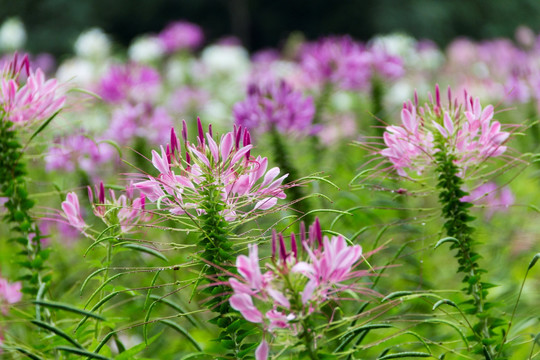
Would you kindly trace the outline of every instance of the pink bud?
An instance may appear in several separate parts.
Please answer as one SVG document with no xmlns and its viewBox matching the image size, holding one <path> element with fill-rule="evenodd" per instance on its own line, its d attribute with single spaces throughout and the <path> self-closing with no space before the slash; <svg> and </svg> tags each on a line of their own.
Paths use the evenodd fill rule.
<svg viewBox="0 0 540 360">
<path fill-rule="evenodd" d="M 199 144 L 204 148 L 204 136 L 202 124 L 200 118 L 201 117 L 197 117 L 197 121 L 198 135 Z"/>
<path fill-rule="evenodd" d="M 298 260 L 298 253 L 296 239 L 294 232 L 293 234 L 292 232 L 291 237 L 291 249 L 293 254 L 296 260 L 297 258 Z"/>
<path fill-rule="evenodd" d="M 287 256 L 286 248 L 285 245 L 283 236 L 280 232 L 279 236 L 280 252 L 280 258 L 284 261 L 286 260 Z"/>
<path fill-rule="evenodd" d="M 185 145 L 187 141 L 187 135 L 188 137 L 187 130 L 187 125 L 185 120 L 182 120 L 182 138 Z"/>
</svg>

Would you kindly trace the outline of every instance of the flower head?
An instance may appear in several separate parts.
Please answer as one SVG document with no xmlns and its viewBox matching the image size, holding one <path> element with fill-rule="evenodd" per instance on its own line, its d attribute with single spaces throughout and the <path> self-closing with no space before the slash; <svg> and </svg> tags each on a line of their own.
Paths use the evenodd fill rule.
<svg viewBox="0 0 540 360">
<path fill-rule="evenodd" d="M 80 231 L 83 231 L 87 226 L 82 217 L 79 202 L 78 196 L 75 192 L 71 192 L 67 194 L 66 199 L 61 205 L 62 209 L 67 220 L 69 224 Z"/>
<path fill-rule="evenodd" d="M 443 151 L 455 158 L 455 162 L 460 168 L 462 173 L 468 168 L 479 164 L 489 158 L 502 155 L 508 148 L 504 145 L 510 134 L 501 130 L 501 123 L 493 120 L 494 110 L 492 104 L 482 108 L 479 99 L 471 96 L 465 91 L 462 101 L 453 97 L 448 87 L 448 106 L 442 105 L 439 88 L 437 85 L 434 100 L 430 97 L 431 101 L 422 107 L 418 105 L 417 97 L 414 104 L 410 100 L 405 103 L 401 112 L 402 126 L 388 126 L 384 135 L 384 142 L 387 147 L 380 152 L 384 156 L 391 162 L 400 176 L 407 176 L 407 169 L 421 174 L 426 167 L 434 164 L 434 154 Z"/>
<path fill-rule="evenodd" d="M 4 65 L 4 68 L 0 77 L 0 112 L 3 113 L 6 119 L 16 124 L 26 124 L 30 122 L 42 121 L 50 117 L 64 105 L 65 100 L 65 96 L 59 94 L 57 80 L 53 79 L 46 80 L 43 71 L 39 68 L 35 71 L 29 69 L 29 63 L 26 55 L 19 64 L 17 53 L 15 54 L 12 61 Z M 23 85 L 20 75 L 24 69 L 27 75 L 25 83 Z"/>
<path fill-rule="evenodd" d="M 111 66 L 107 73 L 102 78 L 98 92 L 105 101 L 112 103 L 118 103 L 123 101 L 140 102 L 151 100 L 156 97 L 160 89 L 161 83 L 161 78 L 158 72 L 154 69 L 150 67 L 133 63 L 123 65 L 115 65 Z"/>
<path fill-rule="evenodd" d="M 189 22 L 181 21 L 170 23 L 158 36 L 167 53 L 173 53 L 180 50 L 193 50 L 200 46 L 204 39 L 204 35 L 202 29 L 197 25 Z"/>
<path fill-rule="evenodd" d="M 275 128 L 281 132 L 288 132 L 293 131 L 304 132 L 310 132 L 312 129 L 312 122 L 315 112 L 315 106 L 311 97 L 304 97 L 301 92 L 293 90 L 291 86 L 282 80 L 271 82 L 265 85 L 257 85 L 253 84 L 249 86 L 247 98 L 234 106 L 233 111 L 237 124 L 245 127 L 249 129 L 261 129 L 265 131 Z"/>
<path fill-rule="evenodd" d="M 249 132 L 244 129 L 235 127 L 234 131 L 222 135 L 218 143 L 213 137 L 211 125 L 205 137 L 200 120 L 198 118 L 198 133 L 197 144 L 190 143 L 187 139 L 187 126 L 184 121 L 182 136 L 185 152 L 185 158 L 180 154 L 180 143 L 173 128 L 171 132 L 171 143 L 165 148 L 161 147 L 161 154 L 152 150 L 152 163 L 159 172 L 158 177 L 148 176 L 148 180 L 135 183 L 134 186 L 147 196 L 148 200 L 155 202 L 161 199 L 161 203 L 169 208 L 170 212 L 177 215 L 184 214 L 189 209 L 194 209 L 200 214 L 205 212 L 201 205 L 208 194 L 210 188 L 215 189 L 224 205 L 221 214 L 229 221 L 237 218 L 239 209 L 252 204 L 254 210 L 267 210 L 276 205 L 278 199 L 285 198 L 282 182 L 287 175 L 279 177 L 279 168 L 273 168 L 267 171 L 268 159 L 259 156 L 255 158 L 250 155 L 252 147 Z"/>
</svg>

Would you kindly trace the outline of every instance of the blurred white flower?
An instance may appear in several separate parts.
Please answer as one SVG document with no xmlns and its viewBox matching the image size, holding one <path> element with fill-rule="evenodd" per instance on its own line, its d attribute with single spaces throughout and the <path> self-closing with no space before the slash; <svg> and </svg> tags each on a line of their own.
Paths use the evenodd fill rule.
<svg viewBox="0 0 540 360">
<path fill-rule="evenodd" d="M 165 49 L 160 40 L 153 36 L 144 36 L 138 38 L 133 41 L 128 50 L 128 55 L 130 60 L 141 63 L 148 63 L 153 62 L 162 58 L 165 53 Z"/>
<path fill-rule="evenodd" d="M 246 76 L 250 69 L 250 61 L 248 51 L 241 46 L 229 45 L 211 45 L 204 49 L 201 55 L 201 59 L 203 64 L 211 74 L 227 74 L 234 78 Z"/>
<path fill-rule="evenodd" d="M 412 37 L 408 35 L 400 33 L 393 33 L 395 34 L 383 35 L 375 36 L 372 41 L 373 47 L 379 49 L 383 50 L 390 54 L 396 56 L 400 56 L 406 59 L 413 53 L 415 52 L 416 40 Z"/>
<path fill-rule="evenodd" d="M 330 101 L 333 107 L 337 110 L 341 112 L 348 111 L 352 110 L 352 109 L 354 105 L 354 100 L 353 95 L 347 92 L 340 91 L 332 94 Z"/>
<path fill-rule="evenodd" d="M 26 41 L 26 32 L 23 23 L 17 18 L 9 18 L 4 22 L 0 28 L 0 49 L 6 51 L 12 51 L 20 49 L 23 47 Z"/>
<path fill-rule="evenodd" d="M 56 77 L 60 83 L 70 82 L 82 87 L 89 87 L 95 83 L 99 78 L 99 73 L 93 63 L 88 60 L 81 58 L 72 58 L 63 62 L 59 67 L 56 74 Z"/>
<path fill-rule="evenodd" d="M 95 59 L 104 59 L 109 55 L 111 46 L 110 41 L 108 37 L 101 29 L 97 28 L 92 28 L 80 34 L 75 43 L 74 48 L 76 54 L 81 57 Z"/>
</svg>

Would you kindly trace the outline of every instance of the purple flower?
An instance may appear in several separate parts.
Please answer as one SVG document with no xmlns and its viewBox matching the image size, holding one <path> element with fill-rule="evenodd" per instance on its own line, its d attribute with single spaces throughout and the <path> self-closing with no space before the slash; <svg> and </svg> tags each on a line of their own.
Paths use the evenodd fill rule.
<svg viewBox="0 0 540 360">
<path fill-rule="evenodd" d="M 304 45 L 300 57 L 300 62 L 305 74 L 315 85 L 320 86 L 329 83 L 342 89 L 347 90 L 364 90 L 369 87 L 371 76 L 371 57 L 361 44 L 356 42 L 346 35 L 341 37 L 329 37 L 323 38 L 318 41 Z"/>
<path fill-rule="evenodd" d="M 204 105 L 210 100 L 210 96 L 205 90 L 198 88 L 185 86 L 174 91 L 170 98 L 168 102 L 168 108 L 173 112 L 177 114 L 187 115 L 191 113 L 195 113 L 202 110 Z"/>
<path fill-rule="evenodd" d="M 154 69 L 150 67 L 134 63 L 130 63 L 123 65 L 114 65 L 110 67 L 108 71 L 101 80 L 98 91 L 99 95 L 106 101 L 112 103 L 118 103 L 123 101 L 138 102 L 142 102 L 152 100 L 158 95 L 161 85 L 161 78 L 158 72 Z"/>
<path fill-rule="evenodd" d="M 198 25 L 184 21 L 178 21 L 170 24 L 157 36 L 163 45 L 167 53 L 173 53 L 180 50 L 193 50 L 199 47 L 204 40 L 204 35 L 202 30 Z"/>
<path fill-rule="evenodd" d="M 493 182 L 489 182 L 479 186 L 470 192 L 470 194 L 461 198 L 461 201 L 474 203 L 474 204 L 487 207 L 486 214 L 486 219 L 490 219 L 494 214 L 496 212 L 507 212 L 509 207 L 514 204 L 515 198 L 509 187 L 500 188 Z"/>
<path fill-rule="evenodd" d="M 311 97 L 304 97 L 301 92 L 293 90 L 291 86 L 282 80 L 270 82 L 266 85 L 251 85 L 248 89 L 248 95 L 246 99 L 234 105 L 233 110 L 234 116 L 237 124 L 250 129 L 258 129 L 264 131 L 268 131 L 274 128 L 281 132 L 289 132 L 294 131 L 308 133 L 312 131 L 312 122 L 315 111 L 315 106 Z"/>
</svg>

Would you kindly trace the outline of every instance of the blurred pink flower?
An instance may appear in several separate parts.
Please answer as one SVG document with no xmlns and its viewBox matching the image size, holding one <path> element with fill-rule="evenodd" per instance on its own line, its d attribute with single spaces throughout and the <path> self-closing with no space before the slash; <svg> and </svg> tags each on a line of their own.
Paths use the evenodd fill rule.
<svg viewBox="0 0 540 360">
<path fill-rule="evenodd" d="M 22 291 L 21 293 L 22 286 L 21 282 L 12 283 L 10 284 L 5 278 L 0 278 L 0 308 L 3 315 L 7 315 L 9 308 L 8 304 L 13 304 L 19 302 L 22 298 Z"/>
<path fill-rule="evenodd" d="M 87 226 L 82 217 L 78 197 L 75 192 L 71 192 L 67 194 L 66 199 L 61 206 L 64 212 L 64 214 L 69 224 L 80 231 L 83 231 Z"/>
<path fill-rule="evenodd" d="M 180 50 L 193 50 L 199 47 L 204 42 L 204 35 L 202 29 L 198 25 L 184 21 L 178 21 L 170 24 L 157 36 L 168 53 L 173 53 Z"/>
<path fill-rule="evenodd" d="M 479 186 L 470 192 L 470 194 L 461 198 L 461 201 L 468 202 L 487 207 L 485 216 L 488 220 L 497 212 L 507 212 L 509 207 L 513 205 L 515 201 L 515 197 L 509 187 L 500 188 L 493 182 L 489 182 Z"/>
<path fill-rule="evenodd" d="M 291 86 L 283 80 L 279 81 L 276 80 L 263 85 L 257 85 L 253 84 L 249 86 L 246 99 L 235 104 L 233 108 L 233 113 L 237 124 L 251 130 L 256 130 L 269 131 L 274 128 L 283 133 L 294 132 L 309 133 L 313 131 L 312 122 L 315 112 L 315 106 L 312 97 L 304 97 L 300 91 L 293 90 Z"/>
<path fill-rule="evenodd" d="M 112 65 L 107 72 L 102 78 L 98 90 L 98 94 L 106 101 L 110 103 L 118 103 L 123 101 L 136 102 L 144 102 L 153 101 L 159 93 L 161 86 L 161 78 L 158 72 L 151 67 L 135 63 L 118 65 Z"/>
</svg>

